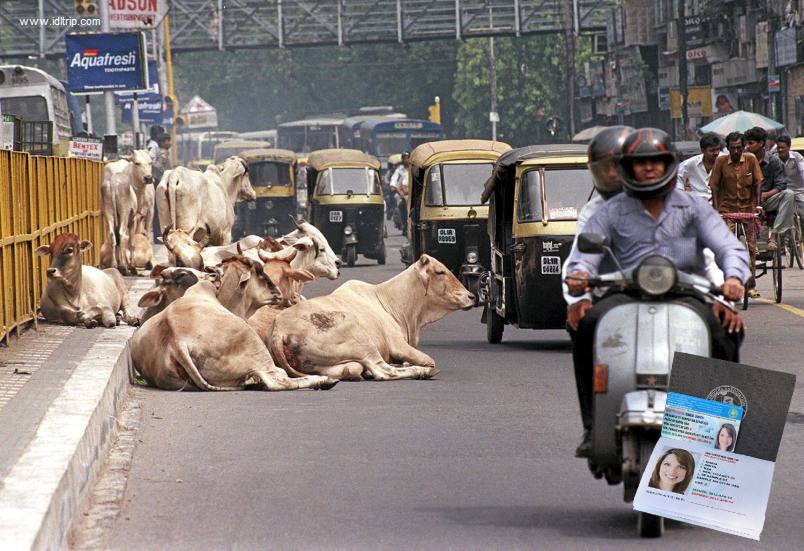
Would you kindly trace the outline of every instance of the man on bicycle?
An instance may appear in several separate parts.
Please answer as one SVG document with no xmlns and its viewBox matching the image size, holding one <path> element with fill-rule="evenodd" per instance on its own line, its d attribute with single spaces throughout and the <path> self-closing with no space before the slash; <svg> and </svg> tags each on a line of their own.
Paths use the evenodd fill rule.
<svg viewBox="0 0 804 551">
<path fill-rule="evenodd" d="M 742 133 L 732 132 L 726 138 L 728 154 L 717 158 L 709 179 L 709 184 L 712 190 L 714 207 L 720 214 L 741 213 L 753 215 L 757 209 L 758 189 L 762 181 L 762 172 L 756 157 L 751 153 L 743 150 L 744 143 Z M 755 231 L 746 232 L 751 276 L 747 284 L 750 297 L 757 298 L 759 294 L 756 289 L 755 262 L 757 252 Z M 736 221 L 726 219 L 731 232 L 735 231 Z"/>
<path fill-rule="evenodd" d="M 768 133 L 760 127 L 754 127 L 745 132 L 745 148 L 756 156 L 763 174 L 760 197 L 760 204 L 766 212 L 774 213 L 775 217 L 767 247 L 768 252 L 775 252 L 778 247 L 779 234 L 792 228 L 793 214 L 795 207 L 795 196 L 793 192 L 787 189 L 788 183 L 783 166 L 779 158 L 767 152 L 765 148 Z"/>
<path fill-rule="evenodd" d="M 792 191 L 795 195 L 795 203 L 800 218 L 804 220 L 804 156 L 795 151 L 791 151 L 791 138 L 786 135 L 781 135 L 776 140 L 778 157 L 782 163 L 788 182 L 788 189 Z"/>
</svg>

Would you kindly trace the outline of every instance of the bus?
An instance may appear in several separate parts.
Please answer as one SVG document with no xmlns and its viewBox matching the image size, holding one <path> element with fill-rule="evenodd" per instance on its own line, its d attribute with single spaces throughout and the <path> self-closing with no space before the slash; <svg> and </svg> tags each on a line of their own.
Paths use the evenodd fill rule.
<svg viewBox="0 0 804 551">
<path fill-rule="evenodd" d="M 23 149 L 33 153 L 66 156 L 74 123 L 80 123 L 80 105 L 78 114 L 71 112 L 68 102 L 68 94 L 61 82 L 41 69 L 16 65 L 1 65 L 0 70 L 0 111 L 5 115 L 13 115 L 22 121 L 21 140 Z M 41 123 L 48 123 L 52 130 L 48 132 L 46 126 Z"/>
<path fill-rule="evenodd" d="M 374 156 L 380 160 L 384 165 L 390 155 L 412 150 L 422 143 L 446 139 L 442 125 L 427 120 L 407 118 L 367 118 L 352 129 L 352 147 Z"/>
<path fill-rule="evenodd" d="M 287 122 L 279 125 L 277 129 L 277 148 L 286 149 L 301 154 L 321 149 L 349 147 L 341 144 L 338 130 L 344 120 L 344 116 L 324 116 Z"/>
<path fill-rule="evenodd" d="M 244 132 L 239 133 L 239 138 L 246 140 L 255 140 L 269 143 L 269 148 L 275 148 L 277 143 L 277 129 L 272 129 L 270 130 L 264 130 Z"/>
<path fill-rule="evenodd" d="M 205 170 L 207 166 L 213 163 L 214 150 L 216 145 L 222 142 L 240 138 L 239 134 L 232 131 L 207 131 L 205 132 L 184 132 L 177 134 L 176 141 L 176 145 L 180 164 L 187 167 L 201 170 Z"/>
</svg>

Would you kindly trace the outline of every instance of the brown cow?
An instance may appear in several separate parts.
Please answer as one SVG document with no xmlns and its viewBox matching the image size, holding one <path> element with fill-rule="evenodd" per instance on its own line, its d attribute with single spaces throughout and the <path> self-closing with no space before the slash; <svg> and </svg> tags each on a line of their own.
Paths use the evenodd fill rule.
<svg viewBox="0 0 804 551">
<path fill-rule="evenodd" d="M 47 270 L 47 281 L 41 299 L 41 311 L 46 319 L 72 325 L 82 324 L 88 327 L 95 327 L 99 321 L 106 327 L 115 327 L 118 322 L 117 313 L 121 312 L 121 318 L 131 326 L 139 323 L 138 318 L 128 312 L 128 292 L 120 273 L 115 269 L 100 270 L 94 267 L 81 264 L 81 253 L 92 246 L 91 242 L 85 240 L 81 241 L 76 234 L 66 233 L 57 236 L 49 246 L 41 246 L 34 252 L 39 256 L 51 256 L 50 265 Z"/>
<path fill-rule="evenodd" d="M 165 309 L 171 303 L 179 298 L 193 285 L 202 280 L 207 280 L 219 285 L 220 273 L 214 269 L 203 272 L 191 268 L 175 267 L 168 267 L 159 263 L 151 272 L 150 277 L 156 281 L 154 288 L 143 294 L 137 305 L 145 309 L 140 318 L 143 323 Z"/>
<path fill-rule="evenodd" d="M 334 379 L 318 376 L 292 378 L 276 366 L 269 352 L 254 331 L 250 329 L 246 322 L 223 307 L 216 297 L 215 287 L 210 281 L 201 281 L 189 288 L 185 294 L 147 322 L 135 333 L 129 342 L 133 366 L 151 385 L 170 390 L 196 389 L 205 390 L 242 390 L 246 385 L 257 384 L 268 390 L 291 390 L 304 388 L 329 389 L 338 382 Z"/>
<path fill-rule="evenodd" d="M 470 309 L 474 304 L 474 297 L 441 262 L 426 254 L 400 274 L 377 286 L 354 280 L 345 283 L 329 295 L 304 301 L 276 315 L 269 349 L 277 363 L 291 375 L 320 374 L 339 379 L 361 380 L 366 377 L 378 380 L 428 378 L 438 373 L 434 360 L 416 348 L 422 327 L 440 319 L 450 312 L 460 309 Z M 389 363 L 410 364 L 396 367 Z"/>
</svg>

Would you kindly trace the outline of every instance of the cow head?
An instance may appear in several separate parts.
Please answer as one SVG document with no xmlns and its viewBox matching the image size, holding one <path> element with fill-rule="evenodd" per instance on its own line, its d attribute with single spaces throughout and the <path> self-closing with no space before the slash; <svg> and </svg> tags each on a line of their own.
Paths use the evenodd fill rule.
<svg viewBox="0 0 804 551">
<path fill-rule="evenodd" d="M 171 267 L 160 264 L 152 269 L 150 277 L 156 280 L 156 286 L 144 294 L 138 302 L 138 306 L 148 309 L 141 320 L 143 322 L 165 308 L 171 303 L 181 297 L 191 287 L 200 281 L 209 281 L 219 286 L 220 274 L 217 270 L 208 270 L 203 272 L 191 268 L 177 267 Z"/>
<path fill-rule="evenodd" d="M 306 270 L 298 270 L 290 267 L 290 263 L 296 256 L 297 250 L 293 249 L 291 254 L 281 258 L 273 258 L 267 259 L 260 257 L 264 262 L 263 271 L 271 281 L 275 283 L 281 294 L 282 298 L 281 307 L 288 307 L 300 301 L 300 297 L 294 282 L 298 282 L 305 283 L 313 280 L 315 277 L 312 273 Z"/>
<path fill-rule="evenodd" d="M 475 305 L 475 296 L 469 292 L 444 264 L 429 255 L 423 254 L 418 261 L 411 266 L 424 288 L 424 296 L 427 297 L 427 302 L 446 311 L 452 311 L 460 309 L 469 310 Z"/>
<path fill-rule="evenodd" d="M 57 235 L 49 246 L 44 245 L 37 248 L 34 253 L 38 256 L 51 256 L 50 264 L 46 271 L 48 280 L 62 282 L 70 286 L 79 282 L 82 268 L 81 252 L 92 248 L 92 242 L 80 239 L 74 232 Z"/>
<path fill-rule="evenodd" d="M 300 268 L 307 269 L 317 277 L 326 277 L 333 280 L 338 278 L 340 274 L 339 269 L 341 262 L 340 258 L 335 254 L 323 234 L 314 226 L 308 222 L 304 221 L 298 222 L 293 216 L 292 218 L 297 229 L 282 238 L 285 243 L 292 245 L 306 236 L 313 242 L 310 251 L 312 262 L 308 264 L 307 262 L 301 264 L 297 262 Z"/>
<path fill-rule="evenodd" d="M 220 303 L 234 314 L 246 319 L 263 306 L 277 306 L 282 302 L 281 292 L 265 273 L 261 264 L 241 255 L 237 255 L 226 259 L 222 262 L 223 272 L 220 288 L 217 296 Z"/>
<path fill-rule="evenodd" d="M 207 225 L 203 228 L 196 228 L 191 234 L 181 229 L 173 229 L 172 224 L 168 224 L 163 231 L 162 240 L 171 256 L 174 258 L 175 266 L 192 268 L 198 270 L 202 270 L 204 266 L 201 251 L 207 244 L 209 240 L 209 226 Z"/>
<path fill-rule="evenodd" d="M 132 164 L 132 174 L 136 185 L 145 185 L 153 183 L 152 168 L 152 161 L 149 153 L 145 150 L 134 150 L 130 156 L 124 157 L 127 160 Z"/>
<path fill-rule="evenodd" d="M 221 166 L 221 174 L 232 174 L 234 185 L 237 192 L 237 201 L 254 201 L 256 198 L 256 193 L 251 184 L 248 172 L 248 165 L 243 159 L 237 156 L 232 156 L 225 160 Z"/>
</svg>

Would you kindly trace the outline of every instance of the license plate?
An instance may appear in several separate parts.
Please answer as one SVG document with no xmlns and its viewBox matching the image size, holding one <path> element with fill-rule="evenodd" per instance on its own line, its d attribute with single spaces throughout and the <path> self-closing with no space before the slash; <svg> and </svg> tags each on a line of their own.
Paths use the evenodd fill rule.
<svg viewBox="0 0 804 551">
<path fill-rule="evenodd" d="M 438 243 L 457 243 L 455 229 L 443 228 L 439 228 L 437 238 Z"/>
<path fill-rule="evenodd" d="M 552 274 L 556 274 L 560 275 L 561 271 L 561 261 L 559 256 L 541 256 L 541 273 L 545 275 Z"/>
<path fill-rule="evenodd" d="M 330 211 L 329 214 L 329 221 L 335 223 L 339 223 L 343 221 L 343 215 L 342 211 Z"/>
</svg>

